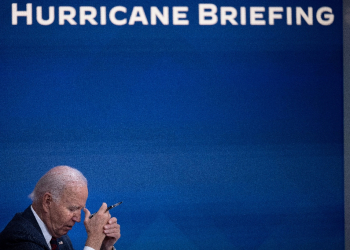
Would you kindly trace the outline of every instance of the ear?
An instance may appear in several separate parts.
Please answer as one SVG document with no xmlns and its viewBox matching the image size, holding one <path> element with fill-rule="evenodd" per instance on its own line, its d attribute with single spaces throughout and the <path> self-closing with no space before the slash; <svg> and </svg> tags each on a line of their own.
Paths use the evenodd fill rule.
<svg viewBox="0 0 350 250">
<path fill-rule="evenodd" d="M 46 192 L 43 197 L 42 201 L 42 205 L 45 212 L 48 212 L 50 209 L 51 205 L 53 202 L 52 194 L 48 192 Z"/>
</svg>

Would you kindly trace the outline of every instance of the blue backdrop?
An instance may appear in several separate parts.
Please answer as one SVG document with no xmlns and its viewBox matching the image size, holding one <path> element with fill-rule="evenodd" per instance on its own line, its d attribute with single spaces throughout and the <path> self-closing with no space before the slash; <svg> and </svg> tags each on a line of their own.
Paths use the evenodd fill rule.
<svg viewBox="0 0 350 250">
<path fill-rule="evenodd" d="M 105 201 L 108 205 L 123 200 L 123 205 L 112 210 L 122 228 L 122 237 L 116 245 L 119 249 L 344 249 L 343 146 L 342 1 L 307 0 L 295 1 L 256 0 L 252 1 L 212 1 L 210 6 L 216 5 L 218 21 L 212 25 L 200 25 L 199 2 L 170 0 L 142 1 L 81 0 L 77 1 L 32 1 L 32 25 L 28 13 L 21 17 L 29 2 L 3 0 L 0 4 L 0 189 L 0 231 L 16 213 L 23 210 L 31 203 L 27 197 L 40 177 L 53 166 L 65 164 L 80 169 L 89 181 L 88 209 L 93 212 Z M 82 249 L 86 238 L 84 227 L 81 222 L 69 233 L 76 249 Z M 90 6 L 97 10 L 96 25 L 80 23 L 80 6 Z M 155 6 L 164 14 L 164 6 L 169 7 L 169 25 L 163 24 L 158 18 L 156 26 L 151 24 L 150 6 Z M 236 24 L 221 25 L 222 5 L 237 10 Z M 59 19 L 71 12 L 59 13 L 59 6 L 69 6 L 75 10 L 74 26 L 67 20 L 59 25 Z M 54 7 L 54 19 L 50 25 L 42 25 L 38 20 L 37 6 L 42 6 L 42 19 L 49 20 L 49 5 Z M 317 15 L 319 8 L 327 6 L 335 19 L 327 25 L 319 21 L 329 19 L 330 11 Z M 119 11 L 110 17 L 109 13 L 116 5 L 125 7 L 126 13 Z M 207 23 L 212 20 L 211 9 L 205 9 Z M 177 22 L 174 6 L 182 6 Z M 114 25 L 113 20 L 127 20 L 125 25 Z M 268 21 L 273 14 L 277 15 L 272 26 Z M 277 6 L 283 9 L 274 13 L 268 11 Z M 135 6 L 141 6 L 144 12 L 134 12 Z M 266 7 L 253 13 L 251 7 Z M 245 26 L 244 17 L 241 7 L 246 9 Z M 16 25 L 12 18 L 19 13 Z M 18 3 L 15 12 L 11 3 Z M 290 9 L 292 25 L 288 24 Z M 99 7 L 105 6 L 106 16 Z M 254 25 L 258 22 L 265 21 L 265 25 Z M 188 25 L 177 25 L 182 22 L 188 21 Z M 85 16 L 94 14 L 86 11 Z"/>
</svg>

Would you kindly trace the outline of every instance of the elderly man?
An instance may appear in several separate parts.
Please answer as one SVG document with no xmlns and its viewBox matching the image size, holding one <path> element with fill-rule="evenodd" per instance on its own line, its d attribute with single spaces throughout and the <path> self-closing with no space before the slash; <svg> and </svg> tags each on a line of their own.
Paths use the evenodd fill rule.
<svg viewBox="0 0 350 250">
<path fill-rule="evenodd" d="M 24 212 L 16 214 L 6 227 L 0 234 L 0 250 L 10 249 L 13 250 L 19 249 L 24 250 L 39 250 L 43 249 L 48 250 L 69 250 L 73 249 L 72 243 L 67 235 L 68 231 L 71 230 L 75 223 L 81 221 L 81 210 L 83 209 L 85 213 L 84 223 L 87 234 L 87 239 L 85 245 L 84 250 L 110 250 L 114 249 L 114 245 L 120 237 L 120 227 L 117 223 L 117 219 L 112 217 L 106 210 L 107 206 L 104 202 L 98 212 L 89 220 L 90 211 L 84 207 L 88 196 L 87 181 L 81 172 L 76 169 L 66 166 L 59 166 L 52 169 L 43 176 L 37 183 L 33 192 L 30 196 L 33 200 L 32 205 L 27 208 Z"/>
</svg>

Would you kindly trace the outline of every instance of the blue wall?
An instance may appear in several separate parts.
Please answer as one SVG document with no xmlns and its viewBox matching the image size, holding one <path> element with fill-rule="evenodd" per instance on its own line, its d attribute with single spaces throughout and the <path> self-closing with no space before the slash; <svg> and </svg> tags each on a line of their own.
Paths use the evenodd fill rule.
<svg viewBox="0 0 350 250">
<path fill-rule="evenodd" d="M 79 168 L 89 180 L 89 197 L 86 206 L 93 212 L 104 202 L 110 204 L 123 200 L 123 205 L 111 211 L 121 224 L 122 237 L 117 244 L 120 249 L 344 249 L 343 154 L 342 1 L 233 1 L 215 1 L 219 16 L 221 6 L 233 6 L 237 11 L 237 25 L 229 24 L 199 25 L 198 2 L 174 1 L 73 1 L 33 1 L 33 25 L 26 25 L 26 17 L 18 17 L 18 25 L 12 25 L 11 1 L 5 0 L 0 3 L 0 189 L 0 231 L 14 214 L 26 208 L 31 203 L 27 197 L 40 177 L 53 166 L 64 164 Z M 108 11 L 118 5 L 127 7 L 127 13 L 118 12 L 116 18 L 129 20 L 134 6 L 143 6 L 149 25 L 142 24 L 115 26 L 108 18 Z M 107 25 L 79 25 L 79 6 L 94 6 L 98 12 L 96 20 L 100 20 L 100 6 L 107 6 Z M 169 6 L 169 25 L 151 25 L 150 6 Z M 59 25 L 58 6 L 72 6 L 77 10 L 76 25 Z M 172 21 L 172 6 L 188 6 L 186 19 L 190 25 L 174 25 Z M 324 5 L 331 8 L 335 19 L 329 26 L 318 23 L 315 12 Z M 43 26 L 36 19 L 36 6 L 43 6 L 43 17 L 47 20 L 49 6 L 55 6 L 55 20 L 51 25 Z M 82 248 L 86 237 L 84 227 L 81 223 L 69 233 L 76 249 Z M 253 6 L 266 7 L 262 15 L 267 25 L 251 25 L 249 9 Z M 275 19 L 275 25 L 268 25 L 268 7 L 283 6 L 282 19 Z M 297 25 L 295 13 L 298 6 L 306 13 L 312 7 L 312 26 L 303 19 L 301 25 Z M 241 5 L 247 8 L 247 25 L 240 25 Z M 287 6 L 292 8 L 292 25 L 287 25 Z M 17 1 L 19 11 L 25 10 L 27 1 Z"/>
</svg>

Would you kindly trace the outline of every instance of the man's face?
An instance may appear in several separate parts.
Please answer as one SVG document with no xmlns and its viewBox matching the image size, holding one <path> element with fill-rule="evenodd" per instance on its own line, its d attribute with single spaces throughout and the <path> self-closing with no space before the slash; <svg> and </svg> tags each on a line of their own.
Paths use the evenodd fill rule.
<svg viewBox="0 0 350 250">
<path fill-rule="evenodd" d="M 88 194 L 87 186 L 81 187 L 72 185 L 66 187 L 60 199 L 56 203 L 55 201 L 51 203 L 49 211 L 49 216 L 47 225 L 48 229 L 52 236 L 58 238 L 62 236 L 67 234 L 69 230 L 71 230 L 74 224 L 81 221 L 81 211 L 85 206 Z"/>
</svg>

